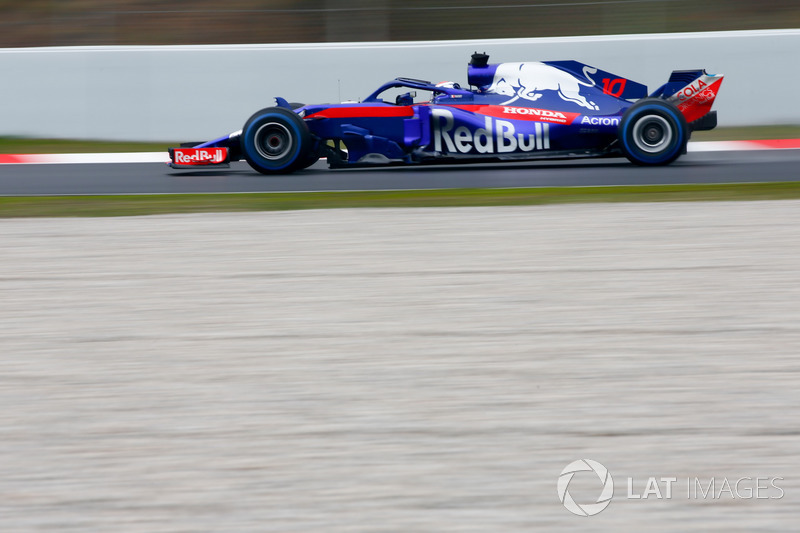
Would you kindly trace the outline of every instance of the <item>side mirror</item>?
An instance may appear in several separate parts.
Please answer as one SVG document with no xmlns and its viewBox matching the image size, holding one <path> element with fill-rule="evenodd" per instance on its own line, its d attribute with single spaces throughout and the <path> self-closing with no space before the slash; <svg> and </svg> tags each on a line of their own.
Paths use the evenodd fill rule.
<svg viewBox="0 0 800 533">
<path fill-rule="evenodd" d="M 396 105 L 413 105 L 414 99 L 417 95 L 415 91 L 409 92 L 396 96 Z"/>
</svg>

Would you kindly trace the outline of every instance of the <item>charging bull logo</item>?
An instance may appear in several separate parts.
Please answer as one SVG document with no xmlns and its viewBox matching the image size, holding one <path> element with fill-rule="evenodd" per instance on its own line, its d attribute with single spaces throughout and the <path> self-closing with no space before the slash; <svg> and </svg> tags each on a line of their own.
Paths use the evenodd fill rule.
<svg viewBox="0 0 800 533">
<path fill-rule="evenodd" d="M 531 124 L 533 132 L 527 133 L 518 133 L 513 123 L 505 120 L 495 120 L 488 116 L 484 116 L 484 127 L 473 130 L 466 126 L 456 126 L 453 113 L 446 109 L 432 109 L 433 132 L 434 149 L 438 152 L 445 152 L 454 154 L 476 152 L 480 154 L 527 152 L 550 149 L 550 124 L 537 122 Z"/>
<path fill-rule="evenodd" d="M 530 101 L 535 101 L 543 96 L 542 91 L 550 90 L 556 91 L 559 97 L 565 101 L 572 102 L 591 110 L 599 110 L 598 106 L 580 94 L 580 86 L 591 87 L 595 84 L 583 82 L 570 74 L 555 67 L 539 62 L 529 62 L 525 63 L 503 63 L 498 66 L 494 76 L 493 83 L 486 91 L 513 97 L 500 105 L 507 105 L 521 98 Z M 591 79 L 590 74 L 598 70 L 585 65 L 584 70 L 587 79 Z"/>
</svg>

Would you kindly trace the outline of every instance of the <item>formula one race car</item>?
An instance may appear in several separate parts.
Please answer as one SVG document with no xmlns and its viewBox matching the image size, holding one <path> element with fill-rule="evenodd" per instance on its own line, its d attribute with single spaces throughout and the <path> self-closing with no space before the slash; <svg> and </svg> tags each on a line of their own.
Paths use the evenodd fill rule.
<svg viewBox="0 0 800 533">
<path fill-rule="evenodd" d="M 489 64 L 487 54 L 474 53 L 468 68 L 469 91 L 452 82 L 435 83 L 400 77 L 383 85 L 361 102 L 317 105 L 291 104 L 282 98 L 276 98 L 277 106 L 263 109 L 251 116 L 241 131 L 204 143 L 190 143 L 169 150 L 172 168 L 216 168 L 244 158 L 255 170 L 265 174 L 291 173 L 309 166 L 324 156 L 331 167 L 398 164 L 455 163 L 608 156 L 623 156 L 638 165 L 666 165 L 684 153 L 691 131 L 713 129 L 716 125 L 716 111 L 710 111 L 724 76 L 707 74 L 704 70 L 673 71 L 668 82 L 649 95 L 645 85 L 575 61 L 559 61 Z"/>
</svg>

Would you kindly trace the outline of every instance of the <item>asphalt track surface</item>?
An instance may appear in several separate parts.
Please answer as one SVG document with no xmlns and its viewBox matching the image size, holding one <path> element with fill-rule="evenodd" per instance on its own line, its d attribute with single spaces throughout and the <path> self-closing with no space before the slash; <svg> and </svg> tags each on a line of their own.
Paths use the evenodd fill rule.
<svg viewBox="0 0 800 533">
<path fill-rule="evenodd" d="M 0 165 L 0 195 L 83 195 L 106 194 L 210 193 L 310 191 L 536 187 L 545 186 L 587 186 L 794 181 L 800 180 L 800 150 L 757 150 L 751 151 L 698 152 L 687 154 L 674 164 L 665 167 L 647 168 L 637 167 L 620 158 L 490 164 L 347 169 L 330 170 L 324 162 L 319 162 L 307 170 L 287 176 L 264 176 L 254 171 L 244 162 L 233 163 L 230 168 L 212 171 L 176 171 L 161 163 L 111 164 L 86 164 Z"/>
</svg>

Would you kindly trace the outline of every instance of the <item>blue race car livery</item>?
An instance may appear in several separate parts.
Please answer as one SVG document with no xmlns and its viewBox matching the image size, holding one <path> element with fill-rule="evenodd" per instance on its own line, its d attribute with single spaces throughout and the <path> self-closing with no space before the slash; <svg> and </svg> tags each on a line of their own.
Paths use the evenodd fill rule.
<svg viewBox="0 0 800 533">
<path fill-rule="evenodd" d="M 672 162 L 684 153 L 692 131 L 713 129 L 717 123 L 716 112 L 710 110 L 724 77 L 699 70 L 674 70 L 666 83 L 648 95 L 647 86 L 576 61 L 553 61 L 489 64 L 487 54 L 474 53 L 468 67 L 469 90 L 451 82 L 433 83 L 409 78 L 397 78 L 385 84 L 361 102 L 317 105 L 291 104 L 282 98 L 276 98 L 277 106 L 255 112 L 240 131 L 205 143 L 190 143 L 169 150 L 172 168 L 216 168 L 244 158 L 256 171 L 266 174 L 285 174 L 308 167 L 324 156 L 331 167 L 529 160 L 547 158 L 600 157 L 623 156 L 638 165 L 664 165 Z"/>
</svg>

